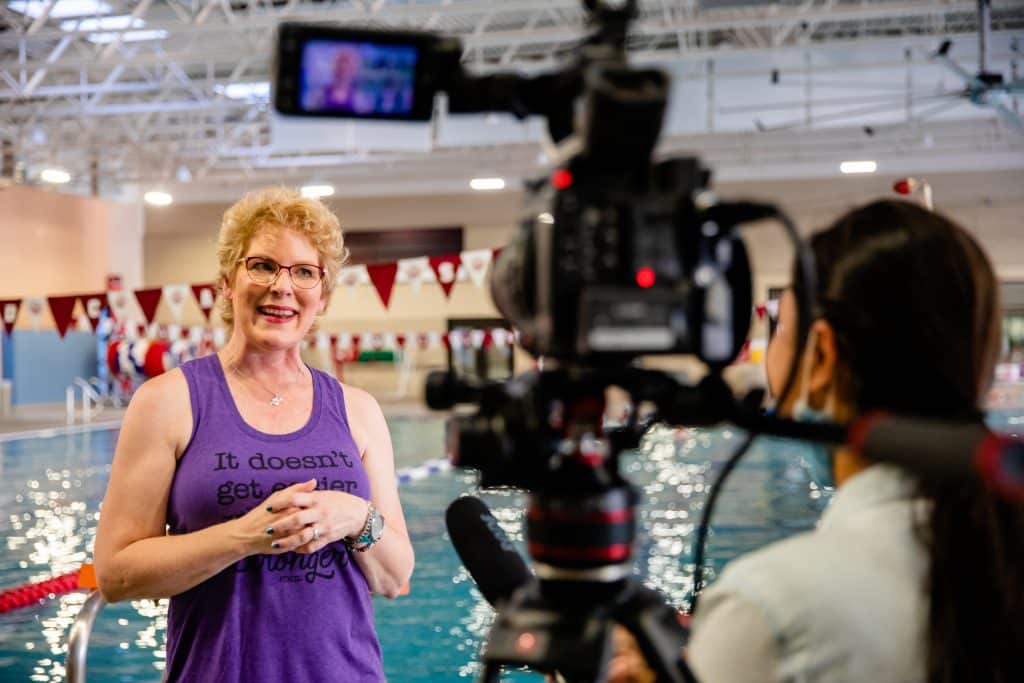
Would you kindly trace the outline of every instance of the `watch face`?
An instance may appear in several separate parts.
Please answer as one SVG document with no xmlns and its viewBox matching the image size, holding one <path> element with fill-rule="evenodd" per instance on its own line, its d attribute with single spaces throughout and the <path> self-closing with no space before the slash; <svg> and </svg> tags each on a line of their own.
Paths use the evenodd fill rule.
<svg viewBox="0 0 1024 683">
<path fill-rule="evenodd" d="M 371 520 L 370 534 L 373 539 L 379 539 L 383 533 L 384 527 L 384 518 L 379 512 L 375 510 Z"/>
</svg>

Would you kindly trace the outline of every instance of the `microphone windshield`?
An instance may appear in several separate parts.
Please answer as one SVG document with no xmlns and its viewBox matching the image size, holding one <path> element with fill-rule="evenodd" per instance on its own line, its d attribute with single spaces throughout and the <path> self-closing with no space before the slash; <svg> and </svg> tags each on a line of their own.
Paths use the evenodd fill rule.
<svg viewBox="0 0 1024 683">
<path fill-rule="evenodd" d="M 446 513 L 446 525 L 454 547 L 467 570 L 486 600 L 493 606 L 509 598 L 515 590 L 533 580 L 533 576 L 525 562 L 486 505 L 477 497 L 460 497 L 449 506 Z"/>
</svg>

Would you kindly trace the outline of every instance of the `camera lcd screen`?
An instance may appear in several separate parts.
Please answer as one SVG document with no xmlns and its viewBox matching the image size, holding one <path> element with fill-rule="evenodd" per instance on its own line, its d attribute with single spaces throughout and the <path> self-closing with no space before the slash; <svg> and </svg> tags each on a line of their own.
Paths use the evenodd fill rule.
<svg viewBox="0 0 1024 683">
<path fill-rule="evenodd" d="M 317 114 L 356 117 L 404 118 L 413 115 L 416 91 L 416 70 L 420 55 L 417 46 L 331 39 L 311 39 L 302 46 L 298 99 L 300 108 L 305 112 Z"/>
</svg>

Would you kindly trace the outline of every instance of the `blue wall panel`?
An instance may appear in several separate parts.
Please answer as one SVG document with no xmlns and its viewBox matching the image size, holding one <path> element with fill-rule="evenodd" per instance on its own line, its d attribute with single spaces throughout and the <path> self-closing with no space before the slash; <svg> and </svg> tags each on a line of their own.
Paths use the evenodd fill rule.
<svg viewBox="0 0 1024 683">
<path fill-rule="evenodd" d="M 64 402 L 65 390 L 75 377 L 89 378 L 97 374 L 97 339 L 93 333 L 69 331 L 62 340 L 56 331 L 37 331 L 15 330 L 4 347 L 4 376 L 13 381 L 13 404 L 18 405 Z"/>
</svg>

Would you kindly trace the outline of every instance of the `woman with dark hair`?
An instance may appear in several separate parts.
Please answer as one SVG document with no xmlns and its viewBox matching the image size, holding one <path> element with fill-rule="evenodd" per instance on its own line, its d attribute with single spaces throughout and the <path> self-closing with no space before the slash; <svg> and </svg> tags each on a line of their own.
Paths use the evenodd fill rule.
<svg viewBox="0 0 1024 683">
<path fill-rule="evenodd" d="M 821 461 L 839 489 L 817 528 L 733 560 L 700 600 L 686 657 L 702 683 L 765 681 L 873 681 L 945 683 L 1024 681 L 1024 508 L 997 499 L 974 480 L 942 485 L 921 481 L 894 466 L 873 463 L 851 449 L 820 450 Z M 998 350 L 1000 313 L 995 275 L 981 248 L 965 230 L 938 214 L 902 201 L 879 201 L 850 212 L 810 240 L 817 267 L 817 309 L 811 322 L 792 389 L 778 401 L 778 412 L 794 419 L 846 423 L 869 410 L 937 419 L 979 419 Z M 778 397 L 799 348 L 797 302 L 806 285 L 798 270 L 780 303 L 779 323 L 766 355 L 769 389 Z M 613 681 L 643 680 L 637 673 L 622 673 Z"/>
</svg>

